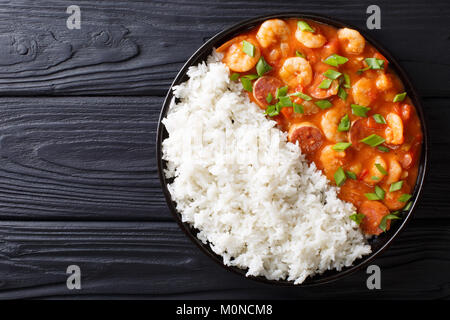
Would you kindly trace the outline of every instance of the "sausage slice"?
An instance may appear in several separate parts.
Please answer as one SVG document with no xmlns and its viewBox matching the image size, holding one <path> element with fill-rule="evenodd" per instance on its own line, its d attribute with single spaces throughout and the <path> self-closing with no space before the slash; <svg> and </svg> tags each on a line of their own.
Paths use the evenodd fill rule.
<svg viewBox="0 0 450 320">
<path fill-rule="evenodd" d="M 268 76 L 261 76 L 253 85 L 253 95 L 255 99 L 260 106 L 264 108 L 269 104 L 266 99 L 266 98 L 270 92 L 273 98 L 271 104 L 273 104 L 274 99 L 275 101 L 276 90 L 284 85 L 280 80 L 274 77 Z"/>
<path fill-rule="evenodd" d="M 301 123 L 295 124 L 289 128 L 288 138 L 290 142 L 295 143 L 297 140 L 303 153 L 308 154 L 312 153 L 319 149 L 323 145 L 324 138 L 321 130 L 314 125 L 308 122 Z"/>
</svg>

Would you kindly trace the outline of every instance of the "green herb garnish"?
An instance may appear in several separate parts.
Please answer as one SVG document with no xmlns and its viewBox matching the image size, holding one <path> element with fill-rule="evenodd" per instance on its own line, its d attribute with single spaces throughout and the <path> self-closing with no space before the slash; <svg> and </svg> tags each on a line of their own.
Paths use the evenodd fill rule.
<svg viewBox="0 0 450 320">
<path fill-rule="evenodd" d="M 390 149 L 384 146 L 379 146 L 377 147 L 380 151 L 385 152 L 389 152 L 390 150 Z"/>
<path fill-rule="evenodd" d="M 386 122 L 383 116 L 379 114 L 375 114 L 374 116 L 373 114 L 373 117 L 376 123 L 382 124 L 386 124 Z"/>
<path fill-rule="evenodd" d="M 407 94 L 408 93 L 405 92 L 398 94 L 394 97 L 393 102 L 400 102 L 404 100 Z"/>
<path fill-rule="evenodd" d="M 273 95 L 269 92 L 267 96 L 266 97 L 267 104 L 268 102 L 270 104 L 273 99 Z"/>
<path fill-rule="evenodd" d="M 288 90 L 288 86 L 284 86 L 284 87 L 277 88 L 276 93 L 276 99 L 280 99 L 279 98 L 287 95 Z"/>
<path fill-rule="evenodd" d="M 401 189 L 403 185 L 403 181 L 398 181 L 396 182 L 391 184 L 390 187 L 389 192 L 393 192 L 397 191 Z"/>
<path fill-rule="evenodd" d="M 384 175 L 388 174 L 387 173 L 387 172 L 384 167 L 379 164 L 380 163 L 375 163 L 375 165 L 378 170 L 378 171 Z"/>
<path fill-rule="evenodd" d="M 340 87 L 339 86 L 338 93 L 338 97 L 345 101 L 348 95 L 344 88 Z"/>
<path fill-rule="evenodd" d="M 256 49 L 254 45 L 251 43 L 245 40 L 243 40 L 242 43 L 242 48 L 243 52 L 247 54 L 248 56 L 253 57 L 254 57 Z"/>
<path fill-rule="evenodd" d="M 253 88 L 251 80 L 246 77 L 241 77 L 240 80 L 244 89 L 245 90 L 249 92 L 252 92 Z"/>
<path fill-rule="evenodd" d="M 350 122 L 349 117 L 346 113 L 346 115 L 342 117 L 338 126 L 338 131 L 343 132 L 348 131 L 350 128 Z"/>
<path fill-rule="evenodd" d="M 261 57 L 258 62 L 256 66 L 256 70 L 258 75 L 261 76 L 273 69 L 272 68 L 265 60 L 261 55 Z"/>
<path fill-rule="evenodd" d="M 238 73 L 233 73 L 232 75 L 231 73 L 230 79 L 231 81 L 235 81 L 239 78 L 240 74 Z"/>
<path fill-rule="evenodd" d="M 304 21 L 300 20 L 299 20 L 297 24 L 300 30 L 303 31 L 310 32 L 314 33 L 315 31 L 309 24 Z"/>
<path fill-rule="evenodd" d="M 371 108 L 355 104 L 351 104 L 352 112 L 354 114 L 358 116 L 365 117 L 367 117 L 367 112 L 372 109 Z"/>
<path fill-rule="evenodd" d="M 319 84 L 318 88 L 323 89 L 328 89 L 330 87 L 333 80 L 329 79 L 325 79 Z"/>
<path fill-rule="evenodd" d="M 348 74 L 344 73 L 343 75 L 344 79 L 344 87 L 347 88 L 351 88 L 350 77 Z"/>
<path fill-rule="evenodd" d="M 351 215 L 348 217 L 359 225 L 361 223 L 365 216 L 364 214 L 355 213 Z"/>
<path fill-rule="evenodd" d="M 403 202 L 407 202 L 412 196 L 413 195 L 407 194 L 403 194 L 399 197 L 398 201 Z"/>
<path fill-rule="evenodd" d="M 337 186 L 341 186 L 346 180 L 346 176 L 344 170 L 343 171 L 342 167 L 338 167 L 340 168 L 335 172 L 334 177 L 335 181 Z"/>
<path fill-rule="evenodd" d="M 335 80 L 339 78 L 339 77 L 343 74 L 339 72 L 331 69 L 328 69 L 327 71 L 323 73 L 324 76 L 330 79 Z"/>
<path fill-rule="evenodd" d="M 379 228 L 385 232 L 386 232 L 387 224 L 387 220 L 390 220 L 401 219 L 401 218 L 394 214 L 389 214 L 385 216 L 384 216 L 381 221 L 379 225 Z"/>
<path fill-rule="evenodd" d="M 370 146 L 375 147 L 385 142 L 385 139 L 380 136 L 376 135 L 377 134 L 373 134 L 361 140 L 360 141 Z"/>
<path fill-rule="evenodd" d="M 324 60 L 322 61 L 325 63 L 332 66 L 337 67 L 342 64 L 346 63 L 348 60 L 349 59 L 344 57 L 336 54 L 332 54 Z"/>
<path fill-rule="evenodd" d="M 295 54 L 298 58 L 299 57 L 305 58 L 305 55 L 302 53 L 298 51 L 296 51 Z"/>
<path fill-rule="evenodd" d="M 355 173 L 351 171 L 346 171 L 347 176 L 352 179 L 355 180 L 357 179 L 357 177 Z"/>
<path fill-rule="evenodd" d="M 299 97 L 304 100 L 307 101 L 309 101 L 313 99 L 309 96 L 301 92 L 295 92 L 297 93 L 293 93 L 288 96 L 294 96 Z"/>
<path fill-rule="evenodd" d="M 301 104 L 293 103 L 293 109 L 295 113 L 303 114 L 304 112 L 303 106 Z"/>
<path fill-rule="evenodd" d="M 314 103 L 321 109 L 326 109 L 332 107 L 332 103 L 327 100 L 319 100 Z"/>
<path fill-rule="evenodd" d="M 350 142 L 339 142 L 334 145 L 333 145 L 332 149 L 334 150 L 341 151 L 345 150 L 352 145 L 351 144 Z"/>
</svg>

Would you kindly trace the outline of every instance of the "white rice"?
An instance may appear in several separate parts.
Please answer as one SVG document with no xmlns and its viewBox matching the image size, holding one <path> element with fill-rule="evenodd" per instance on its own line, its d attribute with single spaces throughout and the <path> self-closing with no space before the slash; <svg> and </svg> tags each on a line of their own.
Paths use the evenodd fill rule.
<svg viewBox="0 0 450 320">
<path fill-rule="evenodd" d="M 286 134 L 275 127 L 276 123 L 266 118 L 261 109 L 249 100 L 240 83 L 229 81 L 229 70 L 219 59 L 218 54 L 213 54 L 206 62 L 190 68 L 188 81 L 174 88 L 178 103 L 172 102 L 168 115 L 163 122 L 170 136 L 163 141 L 163 159 L 167 161 L 166 177 L 175 179 L 168 187 L 183 220 L 199 230 L 198 237 L 202 242 L 209 244 L 214 252 L 223 257 L 224 264 L 248 270 L 247 276 L 263 276 L 271 280 L 288 279 L 300 285 L 307 277 L 332 269 L 340 270 L 364 255 L 369 254 L 371 250 L 359 228 L 349 217 L 355 210 L 353 205 L 337 198 L 337 188 L 330 185 L 327 179 L 313 164 L 308 165 L 297 145 L 287 142 Z"/>
</svg>

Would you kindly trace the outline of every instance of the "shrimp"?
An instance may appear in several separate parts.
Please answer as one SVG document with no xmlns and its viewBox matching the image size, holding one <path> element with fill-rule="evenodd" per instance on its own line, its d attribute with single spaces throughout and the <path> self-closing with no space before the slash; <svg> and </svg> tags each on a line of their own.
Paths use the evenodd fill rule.
<svg viewBox="0 0 450 320">
<path fill-rule="evenodd" d="M 261 47 L 265 48 L 274 47 L 270 53 L 268 58 L 273 61 L 278 59 L 281 57 L 287 57 L 289 53 L 290 45 L 289 47 L 290 30 L 287 24 L 283 20 L 277 19 L 271 19 L 262 23 L 256 35 L 256 37 Z"/>
<path fill-rule="evenodd" d="M 319 159 L 322 166 L 325 174 L 329 179 L 333 181 L 336 170 L 343 165 L 343 161 L 346 155 L 346 151 L 339 151 L 332 149 L 333 145 L 326 145 L 322 150 Z"/>
<path fill-rule="evenodd" d="M 393 84 L 391 76 L 384 73 L 381 73 L 377 78 L 375 83 L 378 90 L 384 91 L 388 90 L 392 88 Z"/>
<path fill-rule="evenodd" d="M 358 211 L 365 216 L 360 225 L 361 229 L 368 235 L 379 235 L 383 231 L 379 227 L 381 221 L 385 216 L 389 214 L 389 209 L 383 204 L 377 201 L 372 201 L 368 200 L 363 202 Z M 390 229 L 390 220 L 387 220 L 386 225 L 386 230 Z"/>
<path fill-rule="evenodd" d="M 341 108 L 332 108 L 326 112 L 322 115 L 321 126 L 324 134 L 327 139 L 333 142 L 339 142 L 346 141 L 346 133 L 338 131 L 338 126 L 341 119 L 345 114 L 345 110 Z"/>
<path fill-rule="evenodd" d="M 360 78 L 352 87 L 352 93 L 354 101 L 356 104 L 364 106 L 368 106 L 375 100 L 377 93 L 377 91 L 372 80 L 365 78 Z"/>
<path fill-rule="evenodd" d="M 370 185 L 373 185 L 377 183 L 384 178 L 385 175 L 386 174 L 380 171 L 386 171 L 387 169 L 387 164 L 384 159 L 380 156 L 375 156 L 370 163 L 369 173 L 364 177 L 364 182 L 365 182 Z M 378 169 L 377 165 L 381 166 L 382 169 Z"/>
<path fill-rule="evenodd" d="M 305 31 L 304 31 L 299 28 L 297 28 L 295 35 L 296 39 L 306 47 L 311 48 L 319 48 L 323 46 L 326 43 L 327 39 L 321 34 L 315 32 Z"/>
<path fill-rule="evenodd" d="M 341 42 L 343 44 L 343 48 L 346 53 L 351 54 L 360 54 L 364 51 L 365 45 L 365 41 L 363 36 L 357 31 L 353 29 L 345 28 L 338 30 L 338 38 Z"/>
<path fill-rule="evenodd" d="M 402 176 L 402 167 L 398 161 L 394 159 L 391 159 L 389 162 L 389 166 L 388 175 L 386 181 L 386 183 L 390 185 L 391 184 L 397 181 L 399 181 Z"/>
<path fill-rule="evenodd" d="M 261 57 L 261 53 L 259 48 L 255 41 L 244 36 L 239 36 L 227 42 L 217 49 L 216 51 L 224 54 L 222 61 L 228 66 L 231 71 L 238 72 L 246 72 L 252 69 L 257 63 Z M 253 56 L 254 57 L 250 56 L 243 51 L 243 42 L 244 40 L 252 44 L 255 48 L 255 52 Z"/>
<path fill-rule="evenodd" d="M 403 129 L 403 122 L 400 116 L 395 113 L 389 113 L 386 117 L 387 126 L 385 130 L 386 139 L 386 143 L 393 145 L 400 145 L 404 142 Z"/>
<path fill-rule="evenodd" d="M 305 86 L 310 84 L 312 80 L 312 70 L 311 66 L 307 60 L 301 57 L 293 57 L 286 59 L 281 68 L 279 72 L 280 78 L 288 85 L 294 87 L 300 84 L 301 85 Z"/>
</svg>

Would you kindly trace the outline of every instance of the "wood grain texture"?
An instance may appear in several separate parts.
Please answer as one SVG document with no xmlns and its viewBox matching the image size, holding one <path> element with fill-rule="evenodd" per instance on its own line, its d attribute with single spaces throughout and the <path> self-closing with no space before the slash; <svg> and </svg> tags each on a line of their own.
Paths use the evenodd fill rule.
<svg viewBox="0 0 450 320">
<path fill-rule="evenodd" d="M 207 39 L 222 30 L 242 20 L 256 16 L 278 12 L 297 11 L 329 15 L 360 27 L 365 28 L 367 2 L 343 2 L 317 1 L 300 3 L 294 0 L 280 2 L 203 0 L 197 1 L 77 1 L 82 13 L 81 30 L 67 30 L 66 25 L 66 1 L 59 0 L 32 2 L 24 0 L 0 3 L 0 95 L 65 95 L 70 94 L 83 95 L 116 94 L 163 95 L 186 59 Z M 408 0 L 395 1 L 381 0 L 377 2 L 382 11 L 382 30 L 368 31 L 396 56 L 412 76 L 423 96 L 450 97 L 449 64 L 444 58 L 450 54 L 448 19 L 450 12 L 450 2 L 441 0 L 431 5 L 425 1 L 414 5 Z"/>
<path fill-rule="evenodd" d="M 0 298 L 58 298 L 62 297 L 77 298 L 101 297 L 196 298 L 220 299 L 229 298 L 288 299 L 325 299 L 354 297 L 375 299 L 388 298 L 446 298 L 450 293 L 450 275 L 447 271 L 450 267 L 450 253 L 446 244 L 450 239 L 450 226 L 444 226 L 436 220 L 413 222 L 388 251 L 374 261 L 382 270 L 382 291 L 371 291 L 366 288 L 366 272 L 362 270 L 339 281 L 318 287 L 300 288 L 276 287 L 258 283 L 227 271 L 212 261 L 195 247 L 179 230 L 175 223 L 139 223 L 27 222 L 3 222 L 0 227 Z M 66 288 L 67 266 L 77 264 L 81 269 L 81 291 L 71 291 Z"/>
</svg>

